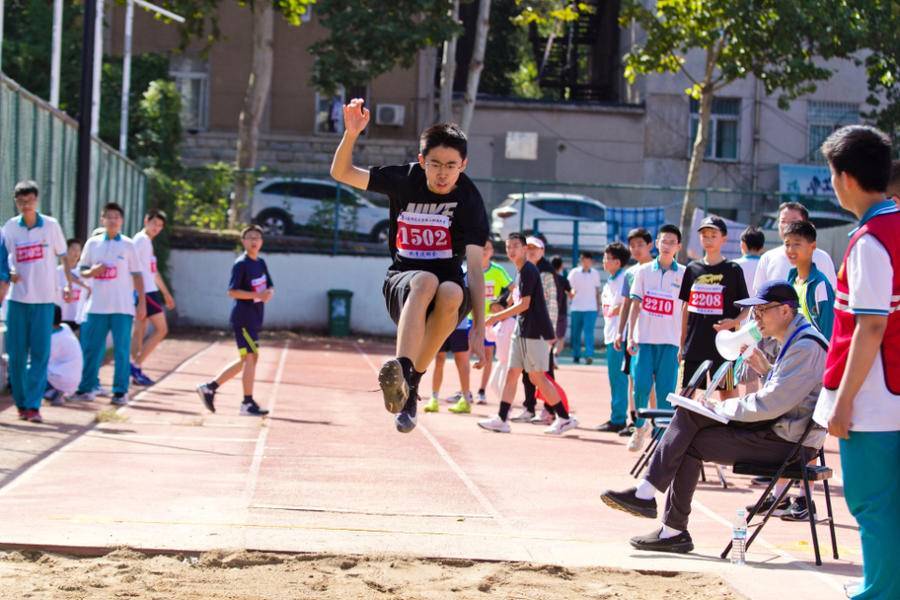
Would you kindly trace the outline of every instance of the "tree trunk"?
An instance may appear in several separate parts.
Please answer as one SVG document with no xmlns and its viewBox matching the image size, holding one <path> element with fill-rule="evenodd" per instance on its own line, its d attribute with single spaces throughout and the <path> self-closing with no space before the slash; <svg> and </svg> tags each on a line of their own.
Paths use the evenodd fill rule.
<svg viewBox="0 0 900 600">
<path fill-rule="evenodd" d="M 467 135 L 472 122 L 480 79 L 483 68 L 490 22 L 490 16 L 491 0 L 480 0 L 474 43 L 473 53 L 469 67 L 461 120 L 461 128 Z"/>
<path fill-rule="evenodd" d="M 252 172 L 256 167 L 259 131 L 261 121 L 270 89 L 273 64 L 274 11 L 271 0 L 257 0 L 252 6 L 252 18 L 253 42 L 250 74 L 239 119 L 236 164 L 238 171 L 235 180 L 235 191 L 229 211 L 229 226 L 233 228 L 243 221 L 249 220 L 246 214 L 255 178 Z"/>
<path fill-rule="evenodd" d="M 716 62 L 718 57 L 718 50 L 716 46 L 707 50 L 706 66 L 704 75 L 704 79 L 701 83 L 701 97 L 699 103 L 698 126 L 695 138 L 693 143 L 681 213 L 680 224 L 682 235 L 682 248 L 679 254 L 679 261 L 686 263 L 688 259 L 687 254 L 688 245 L 693 232 L 691 228 L 695 204 L 693 196 L 699 180 L 700 170 L 704 157 L 709 137 L 709 128 L 714 89 L 712 81 Z"/>
<path fill-rule="evenodd" d="M 454 35 L 444 42 L 443 53 L 441 68 L 441 84 L 439 106 L 439 121 L 444 123 L 453 121 L 452 100 L 453 102 L 453 87 L 456 70 L 456 53 L 458 36 Z M 451 16 L 453 20 L 458 22 L 459 16 L 459 0 L 453 0 Z"/>
</svg>

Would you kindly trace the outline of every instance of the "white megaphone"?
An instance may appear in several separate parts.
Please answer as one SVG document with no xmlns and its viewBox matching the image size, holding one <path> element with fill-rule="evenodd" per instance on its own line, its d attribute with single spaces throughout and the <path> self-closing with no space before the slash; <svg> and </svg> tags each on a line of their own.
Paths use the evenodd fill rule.
<svg viewBox="0 0 900 600">
<path fill-rule="evenodd" d="M 723 330 L 718 332 L 715 339 L 716 348 L 719 354 L 727 361 L 735 361 L 741 354 L 741 346 L 753 347 L 757 343 L 762 340 L 762 336 L 754 320 L 751 320 L 737 331 L 733 331 Z"/>
</svg>

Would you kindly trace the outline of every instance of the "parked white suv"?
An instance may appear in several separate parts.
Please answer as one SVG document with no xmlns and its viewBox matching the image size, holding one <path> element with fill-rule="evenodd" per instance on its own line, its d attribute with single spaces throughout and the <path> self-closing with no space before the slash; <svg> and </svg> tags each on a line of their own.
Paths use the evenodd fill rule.
<svg viewBox="0 0 900 600">
<path fill-rule="evenodd" d="M 340 231 L 365 237 L 374 242 L 385 242 L 388 236 L 389 210 L 376 205 L 352 188 L 327 179 L 274 177 L 263 179 L 255 186 L 250 204 L 250 212 L 253 222 L 261 226 L 267 234 L 277 236 L 290 234 L 305 228 L 321 227 L 332 229 L 334 202 L 340 189 L 341 206 L 340 213 Z"/>
<path fill-rule="evenodd" d="M 578 248 L 600 251 L 607 245 L 606 206 L 598 200 L 584 195 L 553 192 L 530 192 L 511 194 L 492 212 L 491 228 L 494 239 L 505 240 L 510 233 L 525 230 L 530 231 L 535 229 L 535 219 L 537 219 L 537 229 L 546 236 L 548 245 L 556 247 L 569 248 L 573 247 L 574 221 L 579 221 Z"/>
</svg>

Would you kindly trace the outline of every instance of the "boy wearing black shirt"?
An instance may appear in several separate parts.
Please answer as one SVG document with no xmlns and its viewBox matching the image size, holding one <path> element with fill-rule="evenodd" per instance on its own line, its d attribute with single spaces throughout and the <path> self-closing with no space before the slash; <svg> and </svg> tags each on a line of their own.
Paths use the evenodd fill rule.
<svg viewBox="0 0 900 600">
<path fill-rule="evenodd" d="M 703 219 L 698 229 L 705 254 L 703 259 L 693 261 L 687 266 L 678 297 L 684 302 L 681 351 L 684 362 L 682 388 L 686 385 L 702 362 L 706 360 L 713 360 L 713 366 L 709 373 L 714 373 L 725 361 L 718 352 L 715 345 L 715 336 L 719 331 L 734 329 L 748 316 L 750 310 L 737 308 L 734 302 L 748 298 L 746 282 L 740 265 L 723 257 L 721 251 L 727 237 L 727 226 L 722 218 L 711 216 Z M 718 385 L 720 400 L 738 396 L 732 371 L 731 369 Z M 706 380 L 697 387 L 706 390 Z"/>
<path fill-rule="evenodd" d="M 484 302 L 470 300 L 484 298 L 484 276 L 471 276 L 466 287 L 461 263 L 464 256 L 469 274 L 481 274 L 482 251 L 488 237 L 488 223 L 483 201 L 476 187 L 463 172 L 467 165 L 467 142 L 465 134 L 454 124 L 441 124 L 430 127 L 421 136 L 418 163 L 363 169 L 352 165 L 352 151 L 358 137 L 368 124 L 370 114 L 362 99 L 353 99 L 344 109 L 345 133 L 332 162 L 331 174 L 334 179 L 357 188 L 386 194 L 390 200 L 389 250 L 393 262 L 386 275 L 383 290 L 387 309 L 398 327 L 396 357 L 384 363 L 378 375 L 386 409 L 395 415 L 397 431 L 408 433 L 416 426 L 417 384 L 444 341 L 471 309 L 473 318 L 469 345 L 480 360 L 484 344 Z"/>
<path fill-rule="evenodd" d="M 537 267 L 526 259 L 526 239 L 521 233 L 512 233 L 506 241 L 507 255 L 519 271 L 516 283 L 519 298 L 511 307 L 491 315 L 485 325 L 490 326 L 511 317 L 517 316 L 516 330 L 512 337 L 507 374 L 502 393 L 499 413 L 495 417 L 477 422 L 479 426 L 490 431 L 509 433 L 508 415 L 520 375 L 524 371 L 546 400 L 547 405 L 556 415 L 556 419 L 544 432 L 548 434 L 559 435 L 577 426 L 577 420 L 568 414 L 556 389 L 546 374 L 549 367 L 551 343 L 555 338 L 555 328 L 550 318 L 539 271 Z"/>
</svg>

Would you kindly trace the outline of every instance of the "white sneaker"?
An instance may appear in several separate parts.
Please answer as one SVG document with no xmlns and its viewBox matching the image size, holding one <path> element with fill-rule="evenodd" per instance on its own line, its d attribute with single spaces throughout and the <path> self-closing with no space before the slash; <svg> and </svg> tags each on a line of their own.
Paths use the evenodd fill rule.
<svg viewBox="0 0 900 600">
<path fill-rule="evenodd" d="M 106 388 L 105 389 L 102 385 L 98 385 L 92 392 L 95 397 L 112 397 L 112 393 L 110 389 Z"/>
<path fill-rule="evenodd" d="M 635 428 L 634 432 L 630 438 L 627 447 L 628 451 L 633 452 L 641 451 L 644 446 L 649 429 L 649 424 L 645 423 L 643 427 L 639 428 Z"/>
<path fill-rule="evenodd" d="M 69 398 L 73 401 L 90 402 L 95 400 L 95 396 L 94 392 L 83 392 L 74 394 Z"/>
<path fill-rule="evenodd" d="M 444 397 L 444 402 L 448 404 L 454 404 L 458 402 L 463 396 L 463 391 L 458 391 L 453 394 L 445 398 Z"/>
<path fill-rule="evenodd" d="M 475 400 L 475 404 L 482 405 L 487 404 L 486 394 L 484 393 L 478 392 Z"/>
<path fill-rule="evenodd" d="M 576 418 L 571 416 L 567 419 L 557 417 L 550 426 L 544 430 L 544 434 L 556 435 L 560 435 L 572 429 L 574 429 L 578 426 L 578 422 Z"/>
<path fill-rule="evenodd" d="M 554 420 L 554 415 L 544 407 L 541 411 L 540 415 L 535 417 L 531 418 L 530 423 L 536 425 L 551 425 Z"/>
<path fill-rule="evenodd" d="M 529 422 L 535 417 L 534 413 L 527 409 L 523 409 L 520 413 L 511 419 L 511 421 L 516 422 Z"/>
<path fill-rule="evenodd" d="M 511 429 L 509 423 L 502 420 L 498 415 L 496 415 L 489 419 L 482 420 L 477 423 L 479 427 L 492 431 L 502 433 L 510 433 Z"/>
</svg>

